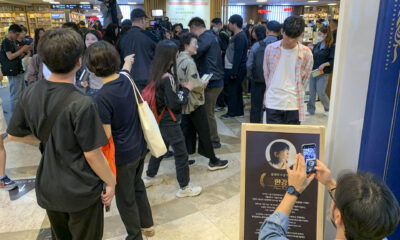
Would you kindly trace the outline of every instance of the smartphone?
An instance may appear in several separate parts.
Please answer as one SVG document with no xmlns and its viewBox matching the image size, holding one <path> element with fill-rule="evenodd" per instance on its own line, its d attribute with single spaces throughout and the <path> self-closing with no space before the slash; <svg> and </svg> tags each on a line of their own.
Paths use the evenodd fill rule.
<svg viewBox="0 0 400 240">
<path fill-rule="evenodd" d="M 213 74 L 213 73 L 209 74 L 202 74 L 204 75 L 200 78 L 204 81 L 202 82 L 207 82 L 212 78 Z"/>
<path fill-rule="evenodd" d="M 106 192 L 106 185 L 107 184 L 103 183 L 103 194 L 107 193 Z M 106 212 L 110 212 L 110 206 L 105 206 Z"/>
<path fill-rule="evenodd" d="M 305 161 L 306 168 L 306 172 L 307 174 L 315 172 L 316 160 L 316 144 L 312 143 L 308 144 L 306 144 L 302 145 L 302 150 Z"/>
</svg>

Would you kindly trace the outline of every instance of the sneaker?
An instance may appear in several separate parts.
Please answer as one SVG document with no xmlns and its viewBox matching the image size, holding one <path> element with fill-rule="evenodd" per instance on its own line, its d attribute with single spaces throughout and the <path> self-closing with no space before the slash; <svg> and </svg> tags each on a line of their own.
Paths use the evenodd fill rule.
<svg viewBox="0 0 400 240">
<path fill-rule="evenodd" d="M 325 116 L 329 116 L 329 112 L 327 110 L 324 114 Z"/>
<path fill-rule="evenodd" d="M 210 171 L 214 171 L 227 168 L 229 164 L 230 163 L 226 160 L 220 160 L 216 163 L 212 163 L 210 162 L 208 166 L 208 168 Z"/>
<path fill-rule="evenodd" d="M 170 151 L 169 151 L 162 157 L 165 158 L 170 158 L 174 156 L 174 152 Z"/>
<path fill-rule="evenodd" d="M 233 117 L 227 114 L 225 114 L 220 117 L 223 121 L 224 120 L 228 119 L 233 118 Z"/>
<path fill-rule="evenodd" d="M 307 116 L 314 115 L 314 113 L 311 113 L 307 111 L 305 115 Z"/>
<path fill-rule="evenodd" d="M 244 115 L 238 115 L 240 116 L 235 116 L 238 118 L 244 118 Z"/>
<path fill-rule="evenodd" d="M 1 180 L 0 178 L 0 188 L 4 188 L 4 189 L 9 191 L 17 187 L 17 186 L 16 182 L 12 181 L 6 174 Z"/>
<path fill-rule="evenodd" d="M 154 227 L 149 227 L 151 228 L 141 228 L 142 235 L 146 236 L 147 237 L 153 237 L 155 235 L 155 231 Z"/>
<path fill-rule="evenodd" d="M 188 186 L 182 189 L 181 187 L 177 192 L 176 195 L 179 198 L 190 197 L 194 197 L 200 195 L 202 188 L 198 186 Z"/>
<path fill-rule="evenodd" d="M 218 149 L 222 147 L 221 143 L 219 142 L 212 142 L 212 145 L 214 149 Z"/>
<path fill-rule="evenodd" d="M 225 107 L 217 107 L 216 109 L 215 107 L 215 112 L 221 112 L 225 110 Z"/>
<path fill-rule="evenodd" d="M 145 187 L 148 188 L 152 186 L 161 184 L 163 181 L 163 179 L 158 177 L 152 177 L 146 176 L 141 180 L 143 180 Z"/>
<path fill-rule="evenodd" d="M 195 160 L 188 160 L 189 165 L 193 165 L 195 162 Z"/>
</svg>

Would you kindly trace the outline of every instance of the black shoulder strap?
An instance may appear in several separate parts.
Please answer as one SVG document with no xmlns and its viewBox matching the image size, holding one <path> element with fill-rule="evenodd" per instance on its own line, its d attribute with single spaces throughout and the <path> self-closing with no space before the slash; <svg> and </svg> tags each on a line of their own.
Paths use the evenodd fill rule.
<svg viewBox="0 0 400 240">
<path fill-rule="evenodd" d="M 54 109 L 48 117 L 43 124 L 43 125 L 40 130 L 39 128 L 38 134 L 41 141 L 41 145 L 44 147 L 45 146 L 50 135 L 54 125 L 58 117 L 65 109 L 68 105 L 68 104 L 72 102 L 76 96 L 75 91 L 71 91 L 71 92 L 65 94 L 65 98 L 64 96 L 55 106 Z"/>
</svg>

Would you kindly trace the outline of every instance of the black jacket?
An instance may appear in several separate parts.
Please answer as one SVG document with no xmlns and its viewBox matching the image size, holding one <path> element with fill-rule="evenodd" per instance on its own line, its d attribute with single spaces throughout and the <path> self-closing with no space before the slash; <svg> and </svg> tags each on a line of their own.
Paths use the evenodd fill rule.
<svg viewBox="0 0 400 240">
<path fill-rule="evenodd" d="M 119 43 L 120 54 L 122 59 L 131 54 L 135 54 L 135 61 L 133 65 L 131 73 L 136 84 L 146 85 L 148 81 L 149 75 L 149 71 L 155 52 L 156 42 L 153 35 L 149 32 L 142 29 L 135 26 L 123 35 Z"/>
<path fill-rule="evenodd" d="M 165 106 L 171 109 L 177 121 L 175 122 L 170 114 L 167 109 L 166 109 L 162 118 L 161 117 L 160 125 L 170 125 L 179 124 L 181 119 L 182 110 L 182 106 L 188 104 L 188 95 L 190 91 L 186 88 L 180 88 L 179 90 L 179 85 L 176 84 L 174 80 L 172 80 L 168 77 L 161 79 L 160 86 L 156 88 L 156 95 L 157 111 L 160 115 Z"/>
<path fill-rule="evenodd" d="M 246 68 L 247 56 L 248 49 L 249 43 L 246 35 L 244 31 L 242 31 L 232 38 L 232 41 L 234 41 L 234 57 L 233 62 L 232 75 L 237 75 L 240 68 L 241 69 Z"/>
<path fill-rule="evenodd" d="M 321 41 L 314 46 L 313 51 L 313 55 L 314 61 L 313 70 L 318 69 L 320 65 L 324 64 L 324 63 L 328 62 L 330 63 L 330 67 L 326 67 L 324 70 L 325 73 L 329 73 L 332 72 L 334 61 L 335 49 L 335 45 L 333 44 L 329 47 L 325 47 L 321 49 Z"/>
<path fill-rule="evenodd" d="M 210 84 L 212 84 L 212 81 L 221 81 L 224 77 L 224 72 L 222 64 L 221 50 L 218 36 L 210 30 L 206 30 L 203 34 L 199 36 L 197 54 L 193 56 L 195 60 L 200 76 L 206 73 L 210 74 L 212 72 L 213 76 L 210 81 Z"/>
</svg>

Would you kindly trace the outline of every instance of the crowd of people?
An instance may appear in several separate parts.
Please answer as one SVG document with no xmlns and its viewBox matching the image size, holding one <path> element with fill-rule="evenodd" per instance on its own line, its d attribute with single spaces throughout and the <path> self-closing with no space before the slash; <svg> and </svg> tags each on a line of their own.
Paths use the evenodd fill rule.
<svg viewBox="0 0 400 240">
<path fill-rule="evenodd" d="M 7 131 L 3 120 L 0 129 L 2 134 L 7 132 L 10 140 L 39 145 L 42 155 L 36 181 L 37 204 L 46 209 L 55 239 L 102 239 L 104 220 L 103 206 L 109 206 L 114 196 L 129 239 L 142 239 L 142 235 L 151 236 L 155 234 L 151 209 L 145 189 L 163 182 L 157 175 L 162 159 L 172 154 L 175 159 L 176 176 L 179 187 L 175 194 L 178 198 L 198 196 L 202 191 L 202 187 L 190 184 L 190 165 L 196 163 L 188 157 L 196 152 L 209 159 L 208 170 L 213 171 L 227 169 L 229 161 L 220 159 L 213 149 L 222 148 L 214 112 L 228 110 L 220 119 L 244 117 L 243 82 L 248 79 L 251 95 L 250 122 L 262 124 L 264 111 L 267 115 L 266 122 L 272 124 L 300 124 L 306 114 L 314 114 L 316 93 L 322 101 L 326 115 L 329 111 L 329 99 L 325 93 L 328 75 L 332 71 L 335 44 L 329 25 L 318 28 L 318 43 L 310 49 L 299 42 L 306 25 L 302 17 L 288 17 L 284 22 L 270 21 L 243 29 L 243 18 L 238 15 L 230 16 L 228 26 L 223 26 L 221 19 L 213 19 L 211 29 L 207 28 L 203 18 L 193 17 L 185 30 L 181 23 L 164 30 L 164 40 L 160 41 L 146 29 L 148 18 L 143 9 L 133 9 L 130 19 L 121 22 L 120 10 L 112 8 L 112 1 L 105 1 L 103 15 L 111 13 L 104 31 L 99 21 L 87 28 L 85 23 L 65 23 L 62 28 L 48 30 L 36 29 L 34 39 L 26 37 L 26 28 L 15 24 L 10 26 L 7 38 L 2 41 L 1 58 L 2 72 L 9 79 L 12 117 Z M 362 233 L 377 239 L 388 235 L 398 223 L 399 207 L 390 190 L 367 175 L 357 174 L 344 176 L 337 184 L 331 179 L 329 170 L 319 161 L 316 175 L 305 177 L 304 160 L 298 155 L 294 169 L 287 168 L 289 175 L 289 185 L 293 185 L 299 195 L 314 177 L 328 187 L 334 198 L 335 205 L 331 209 L 334 222 L 346 239 L 359 239 Z M 144 162 L 148 152 L 139 117 L 132 82 L 142 91 L 150 86 L 154 88 L 160 132 L 167 146 L 174 151 L 162 157 L 151 157 L 143 180 Z M 260 239 L 279 239 L 287 233 L 288 217 L 296 199 L 290 194 L 285 197 L 275 213 L 267 219 L 260 232 Z M 5 152 L 2 138 L 0 138 L 0 186 L 12 190 L 16 185 L 5 173 Z M 112 172 L 100 148 L 112 141 L 115 145 L 116 177 Z M 348 212 L 347 204 L 359 201 L 355 193 L 366 196 L 364 208 L 371 210 L 361 216 Z M 364 221 L 375 218 L 373 231 L 364 232 L 368 224 L 353 225 L 354 221 Z M 309 78 L 310 100 L 305 110 L 304 92 Z M 351 181 L 359 183 L 352 188 L 346 187 Z M 388 216 L 387 220 L 380 225 L 379 220 Z M 379 207 L 381 214 L 375 214 Z"/>
</svg>

